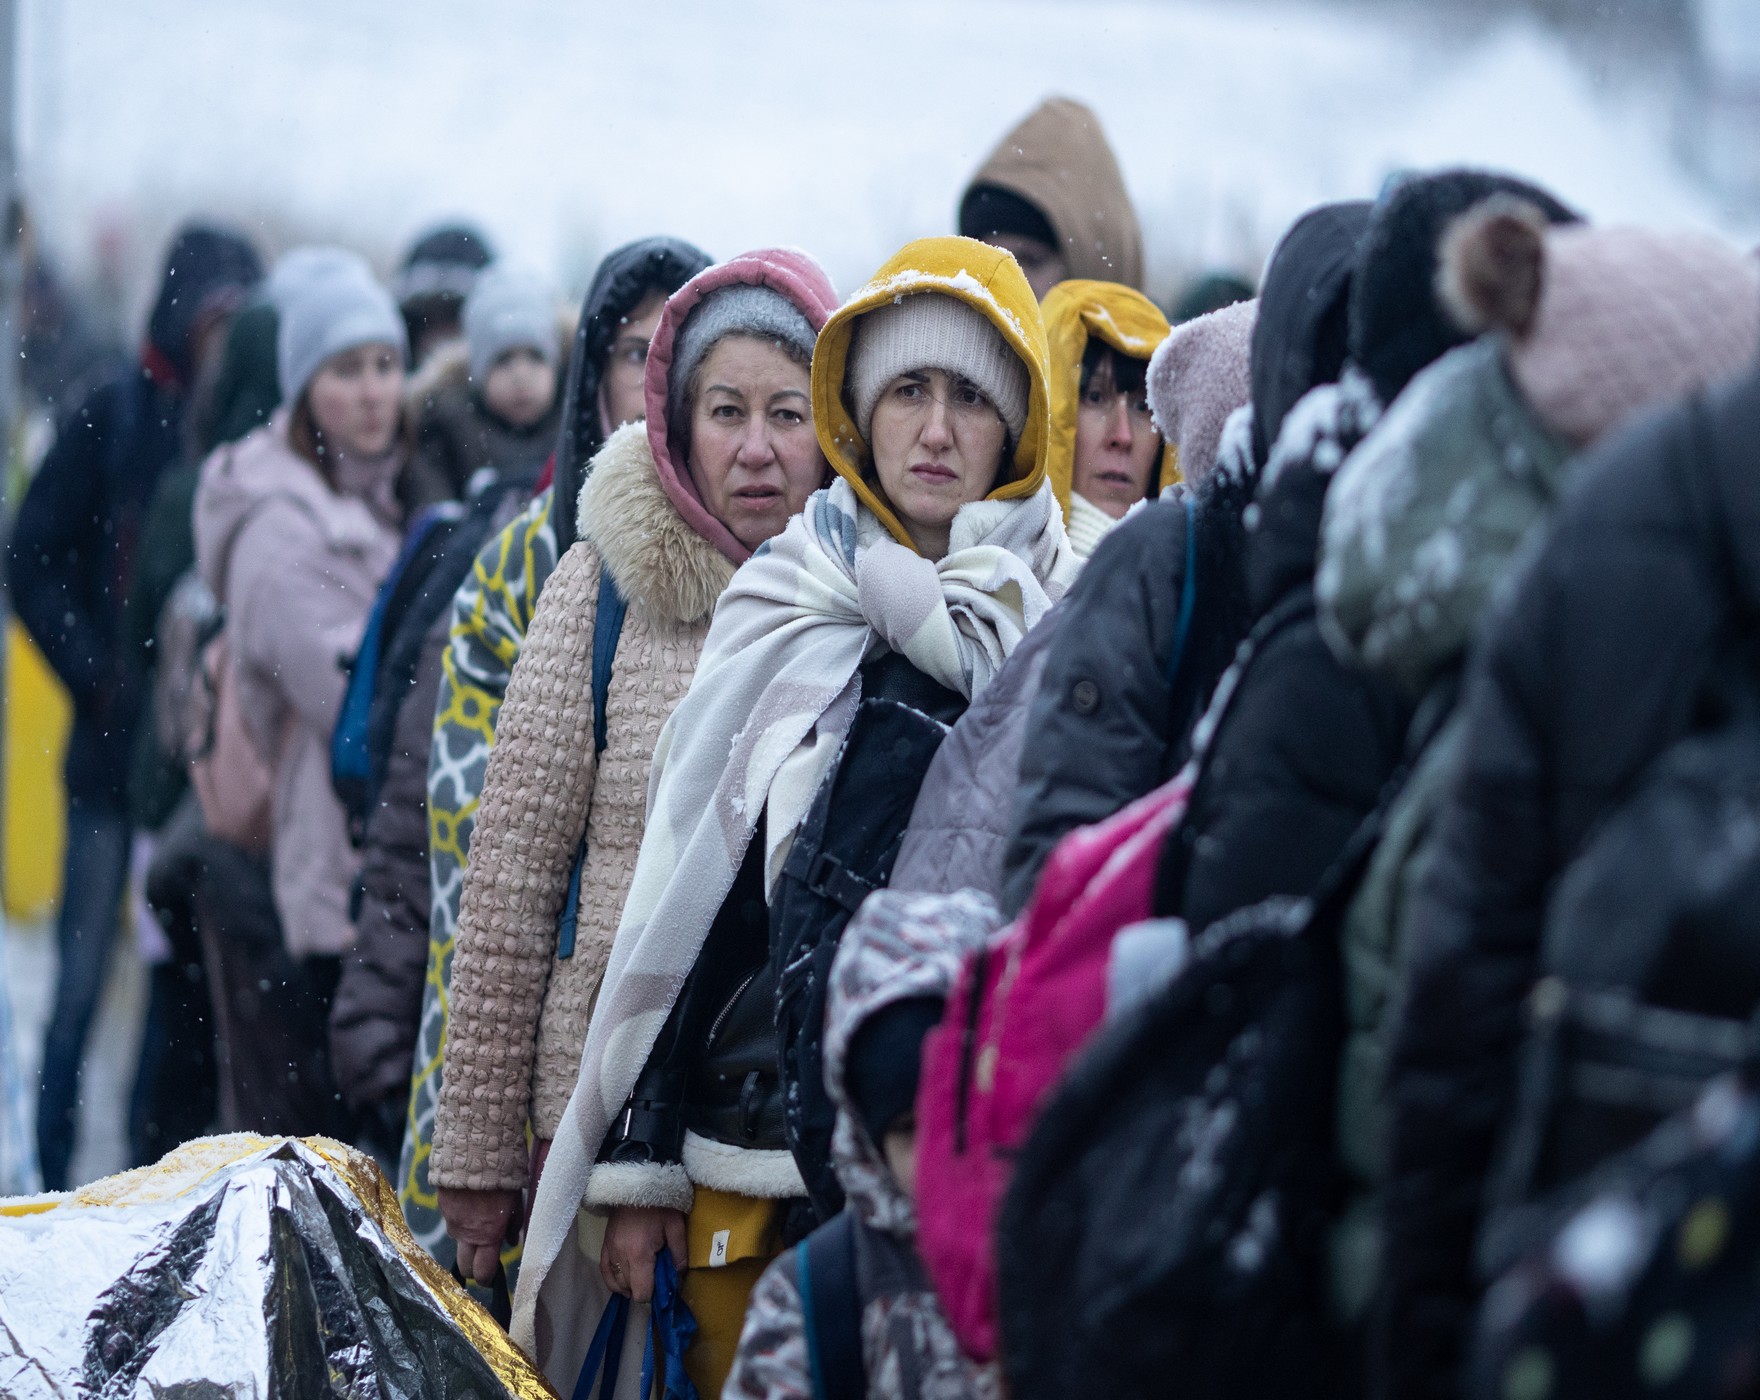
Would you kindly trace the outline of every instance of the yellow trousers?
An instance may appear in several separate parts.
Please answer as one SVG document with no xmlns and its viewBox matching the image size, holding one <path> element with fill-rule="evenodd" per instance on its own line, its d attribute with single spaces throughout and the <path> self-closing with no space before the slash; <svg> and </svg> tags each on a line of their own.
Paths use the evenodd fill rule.
<svg viewBox="0 0 1760 1400">
<path fill-rule="evenodd" d="M 686 1369 L 703 1400 L 719 1397 L 734 1359 L 750 1295 L 766 1265 L 780 1253 L 781 1201 L 755 1199 L 698 1186 L 687 1222 L 688 1267 L 680 1282 L 680 1293 L 699 1327 L 685 1358 Z"/>
</svg>

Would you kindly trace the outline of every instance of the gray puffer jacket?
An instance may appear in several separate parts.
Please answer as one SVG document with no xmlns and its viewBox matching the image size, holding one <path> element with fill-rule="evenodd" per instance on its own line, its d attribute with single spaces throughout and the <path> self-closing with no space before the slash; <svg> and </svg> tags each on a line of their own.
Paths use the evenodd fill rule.
<svg viewBox="0 0 1760 1400">
<path fill-rule="evenodd" d="M 912 893 L 947 893 L 972 888 L 1000 902 L 1004 860 L 1013 821 L 1021 756 L 1026 744 L 1031 712 L 1054 638 L 1066 609 L 1061 601 L 1024 638 L 998 674 L 958 720 L 936 754 L 924 778 L 888 887 Z"/>
<path fill-rule="evenodd" d="M 862 1301 L 860 1337 L 870 1400 L 993 1400 L 1001 1394 L 997 1367 L 978 1365 L 963 1355 L 914 1246 L 916 1215 L 913 1199 L 903 1191 L 850 1104 L 844 1078 L 849 1049 L 859 1028 L 883 1008 L 908 999 L 949 996 L 963 957 L 985 942 L 1001 921 L 992 900 L 969 891 L 949 896 L 913 895 L 887 889 L 870 896 L 840 941 L 831 974 L 825 1044 L 826 1088 L 839 1109 L 832 1147 L 835 1170 L 856 1220 L 856 1290 Z M 723 1391 L 723 1400 L 809 1400 L 815 1393 L 808 1353 L 805 1312 L 797 1283 L 797 1251 L 791 1248 L 769 1265 L 752 1294 L 733 1367 Z"/>
</svg>

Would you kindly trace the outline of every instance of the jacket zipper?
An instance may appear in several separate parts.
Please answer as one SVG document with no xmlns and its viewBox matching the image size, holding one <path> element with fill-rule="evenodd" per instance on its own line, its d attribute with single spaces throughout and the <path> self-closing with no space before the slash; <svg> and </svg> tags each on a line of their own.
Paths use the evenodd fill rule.
<svg viewBox="0 0 1760 1400">
<path fill-rule="evenodd" d="M 753 969 L 737 986 L 712 1023 L 704 1043 L 705 1053 L 712 1049 L 732 1010 L 744 992 L 755 979 L 761 969 Z"/>
</svg>

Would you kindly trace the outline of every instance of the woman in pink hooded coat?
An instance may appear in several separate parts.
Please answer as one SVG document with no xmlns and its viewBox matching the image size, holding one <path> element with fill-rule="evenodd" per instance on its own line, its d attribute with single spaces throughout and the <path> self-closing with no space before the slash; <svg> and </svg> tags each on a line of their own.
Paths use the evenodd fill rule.
<svg viewBox="0 0 1760 1400">
<path fill-rule="evenodd" d="M 452 981 L 452 1007 L 431 1171 L 466 1276 L 489 1278 L 523 1186 L 534 1185 L 575 1083 L 587 1027 L 641 845 L 650 765 L 661 727 L 690 685 L 715 604 L 738 566 L 800 510 L 829 472 L 814 431 L 807 376 L 815 336 L 837 303 L 823 271 L 802 253 L 764 249 L 699 273 L 667 301 L 646 362 L 647 420 L 615 432 L 595 458 L 577 505 L 579 537 L 545 587 L 508 689 L 484 783 L 461 905 Z M 598 749 L 593 698 L 595 632 L 609 636 L 602 611 L 627 607 L 617 638 Z M 571 945 L 559 939 L 558 923 L 583 837 L 586 851 Z M 605 1209 L 645 1203 L 640 1182 L 630 1199 L 599 1202 Z M 536 1143 L 528 1161 L 527 1123 Z"/>
</svg>

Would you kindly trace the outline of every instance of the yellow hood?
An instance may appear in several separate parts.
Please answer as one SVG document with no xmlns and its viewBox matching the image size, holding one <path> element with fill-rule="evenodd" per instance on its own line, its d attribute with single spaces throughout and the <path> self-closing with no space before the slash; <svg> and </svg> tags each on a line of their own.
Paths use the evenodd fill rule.
<svg viewBox="0 0 1760 1400">
<path fill-rule="evenodd" d="M 866 313 L 910 294 L 938 293 L 962 300 L 986 316 L 1026 366 L 1030 383 L 1027 420 L 1011 462 L 987 499 L 1002 500 L 1030 498 L 1046 478 L 1048 462 L 1047 344 L 1039 306 L 1024 275 L 1010 254 L 967 238 L 949 236 L 921 239 L 904 247 L 824 325 L 816 343 L 811 376 L 816 433 L 827 459 L 900 543 L 915 547 L 900 521 L 862 470 L 869 453 L 844 397 L 848 354 L 855 322 Z"/>
<path fill-rule="evenodd" d="M 1162 311 L 1140 293 L 1119 283 L 1077 279 L 1060 283 L 1047 294 L 1041 308 L 1049 350 L 1049 449 L 1048 476 L 1067 520 L 1069 514 L 1082 361 L 1091 339 L 1096 337 L 1122 354 L 1146 361 L 1172 330 Z M 1175 446 L 1169 442 L 1164 449 L 1159 487 L 1162 491 L 1181 480 Z"/>
</svg>

